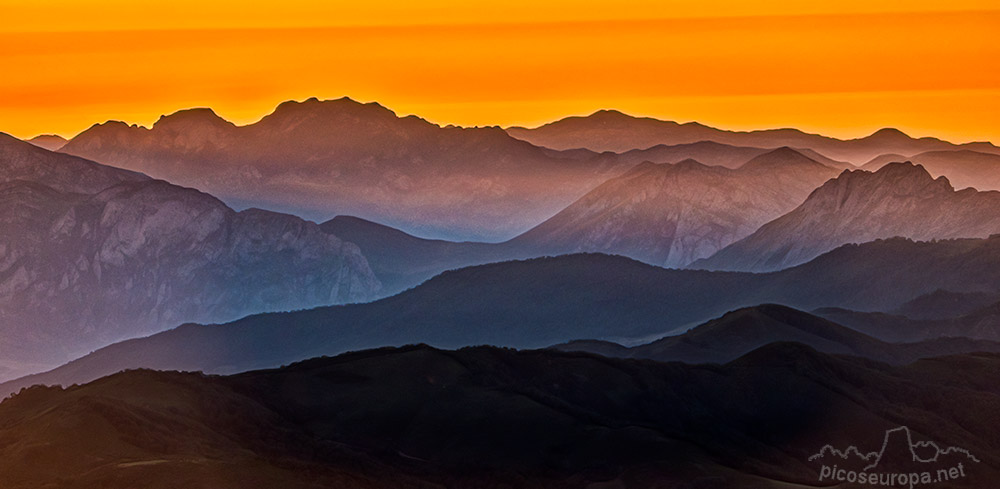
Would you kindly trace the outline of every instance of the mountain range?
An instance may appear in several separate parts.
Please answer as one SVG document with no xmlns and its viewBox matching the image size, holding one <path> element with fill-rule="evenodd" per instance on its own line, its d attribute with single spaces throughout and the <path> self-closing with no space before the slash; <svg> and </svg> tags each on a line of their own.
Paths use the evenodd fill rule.
<svg viewBox="0 0 1000 489">
<path fill-rule="evenodd" d="M 956 191 L 945 177 L 934 178 L 921 166 L 907 162 L 887 164 L 874 173 L 861 170 L 848 171 L 820 186 L 799 206 L 790 212 L 762 226 L 752 234 L 728 246 L 709 258 L 694 263 L 692 267 L 713 270 L 750 271 L 772 271 L 804 263 L 821 254 L 847 243 L 862 243 L 882 238 L 903 237 L 921 240 L 984 237 L 1000 232 L 1000 191 L 979 192 L 970 188 Z"/>
<path fill-rule="evenodd" d="M 374 302 L 283 313 L 260 314 L 222 325 L 187 324 L 152 336 L 115 343 L 48 372 L 7 382 L 0 389 L 10 392 L 33 383 L 60 384 L 83 383 L 123 369 L 147 368 L 228 373 L 272 367 L 316 356 L 379 346 L 424 342 L 438 347 L 451 348 L 482 344 L 523 348 L 540 348 L 585 338 L 635 345 L 678 333 L 739 308 L 766 303 L 782 304 L 802 310 L 836 307 L 867 312 L 894 310 L 911 300 L 937 290 L 1000 292 L 1000 236 L 988 239 L 921 242 L 897 239 L 841 247 L 799 267 L 767 274 L 662 269 L 620 257 L 586 254 L 490 264 L 446 272 L 408 291 Z M 919 341 L 949 334 L 953 330 L 946 327 L 904 341 Z"/>
<path fill-rule="evenodd" d="M 930 151 L 948 151 L 964 149 L 985 153 L 1000 154 L 1000 149 L 989 142 L 955 144 L 929 137 L 914 139 L 896 129 L 885 128 L 863 138 L 843 140 L 808 133 L 795 129 L 778 129 L 743 132 L 721 130 L 694 122 L 680 123 L 645 117 L 634 117 L 615 110 L 600 110 L 590 115 L 569 117 L 534 128 L 513 127 L 506 129 L 510 135 L 537 145 L 560 150 L 578 148 L 600 151 L 624 152 L 629 150 L 650 148 L 659 145 L 674 145 L 710 141 L 727 145 L 772 148 L 783 146 L 812 149 L 830 158 L 860 166 L 883 154 L 894 153 L 906 157 Z"/>
<path fill-rule="evenodd" d="M 50 368 L 99 347 L 125 338 L 150 334 L 186 322 L 226 322 L 250 313 L 297 309 L 384 297 L 414 286 L 444 270 L 497 261 L 587 250 L 606 251 L 653 261 L 654 256 L 605 231 L 601 241 L 581 246 L 548 238 L 546 229 L 566 230 L 566 225 L 544 224 L 530 236 L 495 245 L 424 240 L 356 219 L 338 218 L 319 226 L 294 217 L 255 209 L 235 212 L 210 195 L 132 172 L 41 149 L 5 136 L 2 146 L 4 208 L 1 213 L 11 232 L 4 235 L 1 320 L 9 333 L 0 378 L 10 378 Z M 734 222 L 750 207 L 735 197 L 741 182 L 759 185 L 759 199 L 782 201 L 779 185 L 800 193 L 836 171 L 788 148 L 760 154 L 737 170 L 686 163 L 642 166 L 670 170 L 694 186 L 700 172 L 722 172 L 721 182 L 702 182 L 706 189 L 723 184 L 731 186 L 731 193 L 696 192 L 680 202 L 672 213 L 656 214 L 653 202 L 640 202 L 629 221 L 616 217 L 636 229 L 677 225 L 670 221 L 684 215 L 735 215 Z M 678 237 L 689 241 L 730 222 L 718 217 L 718 224 L 687 231 Z M 626 188 L 611 196 L 602 188 L 603 198 L 622 201 L 632 198 Z M 589 224 L 600 236 L 602 221 L 595 220 Z M 665 192 L 654 187 L 664 182 L 653 180 L 650 195 Z M 680 266 L 686 258 L 658 263 Z M 749 232 L 752 226 L 745 225 L 735 232 Z M 770 214 L 781 213 L 772 202 Z"/>
<path fill-rule="evenodd" d="M 191 109 L 164 116 L 148 129 L 113 121 L 94 126 L 71 139 L 60 151 L 207 191 L 236 207 L 252 206 L 290 212 L 309 219 L 325 220 L 334 215 L 355 215 L 418 233 L 462 239 L 503 240 L 545 219 L 604 180 L 626 169 L 614 156 L 577 151 L 565 155 L 515 139 L 498 127 L 441 127 L 414 116 L 402 117 L 376 103 L 364 104 L 345 98 L 327 101 L 284 102 L 257 123 L 237 127 L 208 109 Z"/>
<path fill-rule="evenodd" d="M 681 268 L 700 258 L 705 258 L 727 245 L 753 232 L 761 225 L 794 208 L 817 186 L 837 175 L 838 170 L 790 148 L 780 148 L 759 154 L 735 169 L 705 165 L 690 159 L 675 163 L 640 163 L 621 176 L 612 178 L 532 229 L 506 242 L 494 244 L 421 239 L 392 228 L 352 216 L 339 216 L 325 223 L 322 227 L 359 245 L 387 291 L 397 291 L 414 286 L 444 270 L 497 261 L 582 252 L 617 254 L 659 266 Z"/>
<path fill-rule="evenodd" d="M 619 153 L 617 157 L 621 162 L 632 165 L 646 162 L 659 163 L 675 163 L 690 159 L 698 161 L 708 166 L 718 166 L 734 169 L 741 167 L 751 160 L 764 154 L 786 146 L 776 146 L 772 144 L 762 147 L 736 146 L 710 141 L 699 141 L 690 143 L 671 145 L 661 144 L 643 149 L 633 149 Z M 840 169 L 856 167 L 852 163 L 834 160 L 808 148 L 792 148 L 796 151 L 824 165 Z M 588 154 L 588 150 L 575 150 L 582 155 Z M 573 150 L 563 150 L 561 154 L 571 154 Z"/>
<path fill-rule="evenodd" d="M 285 102 L 258 122 L 236 126 L 205 107 L 165 115 L 149 128 L 112 121 L 96 125 L 69 140 L 49 134 L 24 141 L 0 134 L 0 486 L 5 488 L 266 487 L 293 488 L 764 488 L 837 486 L 829 467 L 911 473 L 964 463 L 961 484 L 988 488 L 1000 475 L 1000 327 L 1000 149 L 989 143 L 956 144 L 885 128 L 860 139 L 841 140 L 790 129 L 738 132 L 601 111 L 532 128 L 442 126 L 371 103 L 313 99 Z"/>
<path fill-rule="evenodd" d="M 381 287 L 358 248 L 297 217 L 254 209 L 237 213 L 210 195 L 157 180 L 138 173 L 104 166 L 73 156 L 47 151 L 0 133 L 0 218 L 4 231 L 0 236 L 0 353 L 4 363 L 0 377 L 9 378 L 62 363 L 111 342 L 153 333 L 187 321 L 219 322 L 235 319 L 253 312 L 287 310 L 371 299 Z"/>
<path fill-rule="evenodd" d="M 795 208 L 812 190 L 837 174 L 838 170 L 786 147 L 755 156 L 735 170 L 716 166 L 707 166 L 691 159 L 672 164 L 641 163 L 621 176 L 608 180 L 551 218 L 512 240 L 510 244 L 521 250 L 532 250 L 536 254 L 562 254 L 572 252 L 598 252 L 618 254 L 660 266 L 679 268 L 712 254 L 755 231 L 763 224 Z"/>
<path fill-rule="evenodd" d="M 967 150 L 957 151 L 930 151 L 906 157 L 901 155 L 889 154 L 881 155 L 860 167 L 865 170 L 875 171 L 892 162 L 909 161 L 922 166 L 934 177 L 945 176 L 956 188 L 961 189 L 971 187 L 980 190 L 1000 190 L 1000 155 Z"/>
<path fill-rule="evenodd" d="M 1000 475 L 997 438 L 983 435 L 996 432 L 1000 393 L 993 381 L 1000 372 L 1000 356 L 982 353 L 938 358 L 895 367 L 859 358 L 824 354 L 798 344 L 776 342 L 723 365 L 692 365 L 606 358 L 584 353 L 526 351 L 481 347 L 446 352 L 423 346 L 379 349 L 311 360 L 283 368 L 222 377 L 172 372 L 129 371 L 68 389 L 38 387 L 27 389 L 0 404 L 0 440 L 0 470 L 9 489 L 61 486 L 68 480 L 77 488 L 173 487 L 178 486 L 315 488 L 320 487 L 484 487 L 566 488 L 575 487 L 747 487 L 780 488 L 815 485 L 822 467 L 808 458 L 826 445 L 878 447 L 886 431 L 904 425 L 920 440 L 932 439 L 944 446 L 961 446 L 981 462 L 968 462 L 966 484 L 981 488 Z"/>
<path fill-rule="evenodd" d="M 928 337 L 905 343 L 887 342 L 815 315 L 780 305 L 763 304 L 733 311 L 689 330 L 682 334 L 663 338 L 650 343 L 628 347 L 611 342 L 582 340 L 556 345 L 556 349 L 567 351 L 586 351 L 613 357 L 650 359 L 663 362 L 674 361 L 689 363 L 727 363 L 766 345 L 782 342 L 796 342 L 825 353 L 850 355 L 893 364 L 909 364 L 919 359 L 975 352 L 1000 352 L 1000 342 L 951 336 L 944 328 L 923 331 Z M 873 318 L 872 325 L 887 323 Z M 890 325 L 894 328 L 906 325 L 894 322 Z"/>
<path fill-rule="evenodd" d="M 911 318 L 898 313 L 862 312 L 839 308 L 819 308 L 813 313 L 849 327 L 853 329 L 889 342 L 913 342 L 942 337 L 978 339 L 993 341 L 1000 341 L 1000 328 L 996 327 L 1000 319 L 1000 302 L 995 302 L 955 316 L 947 318 Z"/>
</svg>

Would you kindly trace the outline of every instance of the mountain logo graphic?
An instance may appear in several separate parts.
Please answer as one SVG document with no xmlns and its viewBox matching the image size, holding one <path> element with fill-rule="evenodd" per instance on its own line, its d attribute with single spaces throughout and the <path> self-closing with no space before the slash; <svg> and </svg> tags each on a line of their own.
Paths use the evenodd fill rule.
<svg viewBox="0 0 1000 489">
<path fill-rule="evenodd" d="M 949 447 L 943 448 L 933 441 L 920 441 L 914 442 L 912 434 L 909 428 L 905 426 L 901 426 L 886 431 L 881 449 L 873 452 L 863 453 L 855 446 L 849 446 L 844 450 L 840 450 L 828 444 L 821 448 L 819 452 L 810 456 L 807 460 L 814 461 L 830 456 L 848 460 L 852 457 L 860 459 L 868 463 L 862 470 L 869 470 L 877 467 L 886 454 L 887 449 L 890 445 L 890 441 L 898 436 L 903 436 L 907 448 L 913 462 L 928 463 L 938 462 L 942 456 L 955 453 L 963 455 L 972 461 L 978 463 L 979 459 L 963 448 L 957 447 Z"/>
<path fill-rule="evenodd" d="M 811 462 L 823 462 L 819 477 L 820 481 L 834 481 L 875 485 L 894 485 L 914 487 L 918 485 L 952 481 L 966 477 L 966 463 L 981 463 L 978 458 L 965 448 L 954 446 L 943 446 L 933 441 L 915 441 L 912 431 L 905 425 L 885 431 L 881 448 L 875 451 L 864 452 L 854 445 L 841 449 L 828 444 L 807 459 Z"/>
</svg>

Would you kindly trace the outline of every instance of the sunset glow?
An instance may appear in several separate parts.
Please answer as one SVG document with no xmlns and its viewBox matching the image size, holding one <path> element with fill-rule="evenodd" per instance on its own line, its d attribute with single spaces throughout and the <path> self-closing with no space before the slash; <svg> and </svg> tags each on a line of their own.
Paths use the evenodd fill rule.
<svg viewBox="0 0 1000 489">
<path fill-rule="evenodd" d="M 423 2 L 419 8 L 392 3 L 280 2 L 281 11 L 265 3 L 148 2 L 104 2 L 99 6 L 79 1 L 0 2 L 5 21 L 0 32 L 0 130 L 23 138 L 50 132 L 69 137 L 94 124 L 111 118 L 149 126 L 159 115 L 194 106 L 209 106 L 236 123 L 254 122 L 283 100 L 347 96 L 364 101 L 377 101 L 401 114 L 416 114 L 443 125 L 534 125 L 603 108 L 679 121 L 694 120 L 724 128 L 747 129 L 790 126 L 840 137 L 859 137 L 885 126 L 896 126 L 915 136 L 931 135 L 956 141 L 1000 140 L 1000 43 L 1000 11 L 987 2 L 767 2 L 630 2 L 613 6 L 600 2 L 507 2 L 502 9 L 449 1 Z"/>
</svg>

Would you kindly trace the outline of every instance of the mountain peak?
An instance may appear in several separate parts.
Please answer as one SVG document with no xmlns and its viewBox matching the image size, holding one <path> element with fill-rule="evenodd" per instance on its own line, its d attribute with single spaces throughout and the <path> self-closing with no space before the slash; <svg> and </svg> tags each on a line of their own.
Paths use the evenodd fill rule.
<svg viewBox="0 0 1000 489">
<path fill-rule="evenodd" d="M 864 139 L 881 140 L 908 140 L 913 138 L 896 128 L 887 127 L 878 130 Z"/>
<path fill-rule="evenodd" d="M 829 197 L 835 199 L 840 199 L 837 195 L 846 195 L 853 194 L 865 201 L 873 201 L 876 194 L 908 195 L 925 197 L 934 194 L 948 194 L 953 193 L 954 189 L 946 177 L 942 176 L 935 178 L 921 165 L 908 161 L 889 163 L 874 172 L 862 170 L 846 170 L 836 178 L 829 181 L 813 193 L 817 195 L 827 192 Z"/>
<path fill-rule="evenodd" d="M 134 124 L 130 125 L 122 121 L 111 120 L 101 123 L 96 123 L 73 138 L 60 150 L 71 154 L 75 154 L 74 150 L 80 146 L 93 145 L 99 146 L 105 143 L 113 143 L 126 144 L 130 139 L 130 135 L 136 132 L 142 132 L 148 130 L 144 127 Z"/>
<path fill-rule="evenodd" d="M 922 181 L 928 182 L 938 180 L 948 181 L 946 177 L 942 176 L 935 179 L 926 169 L 923 165 L 914 163 L 909 160 L 904 162 L 894 162 L 887 164 L 875 172 L 876 175 L 881 175 L 887 178 L 906 179 Z"/>
<path fill-rule="evenodd" d="M 201 108 L 193 108 L 181 110 L 168 115 L 162 115 L 154 124 L 152 128 L 162 130 L 173 130 L 178 131 L 197 130 L 216 127 L 235 127 L 235 125 L 219 116 L 210 108 L 205 107 Z"/>
<path fill-rule="evenodd" d="M 56 151 L 66 144 L 67 140 L 61 136 L 53 134 L 43 134 L 27 140 L 27 142 L 39 147 L 52 151 Z"/>
<path fill-rule="evenodd" d="M 327 100 L 321 100 L 315 97 L 311 97 L 301 102 L 293 100 L 286 101 L 279 104 L 273 112 L 263 118 L 261 122 L 278 123 L 282 125 L 295 125 L 307 119 L 331 119 L 338 118 L 361 119 L 396 119 L 397 115 L 391 110 L 375 102 L 363 103 L 345 96 L 337 99 Z"/>
<path fill-rule="evenodd" d="M 601 109 L 592 113 L 588 118 L 601 119 L 636 119 L 632 116 L 615 109 Z"/>
<path fill-rule="evenodd" d="M 741 169 L 746 170 L 768 169 L 794 167 L 824 167 L 826 166 L 794 149 L 787 146 L 783 146 L 753 158 L 742 166 Z"/>
</svg>

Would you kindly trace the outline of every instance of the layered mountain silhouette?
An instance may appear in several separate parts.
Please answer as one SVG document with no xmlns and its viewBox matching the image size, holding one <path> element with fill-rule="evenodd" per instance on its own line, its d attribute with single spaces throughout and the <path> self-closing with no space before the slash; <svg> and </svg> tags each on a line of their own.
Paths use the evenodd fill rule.
<svg viewBox="0 0 1000 489">
<path fill-rule="evenodd" d="M 946 290 L 937 290 L 907 302 L 892 312 L 913 319 L 927 319 L 931 320 L 956 318 L 965 315 L 994 304 L 1000 301 L 1000 297 L 990 293 L 980 292 L 971 292 L 959 293 Z"/>
<path fill-rule="evenodd" d="M 538 254 L 557 254 L 588 251 L 619 254 L 653 264 L 677 268 L 709 256 L 728 245 L 750 234 L 763 224 L 795 208 L 815 188 L 838 173 L 836 169 L 820 163 L 791 148 L 780 148 L 751 158 L 737 170 L 705 165 L 690 159 L 672 165 L 644 163 L 599 186 L 551 218 L 512 240 L 510 244 L 521 250 L 531 250 Z"/>
<path fill-rule="evenodd" d="M 692 159 L 709 166 L 718 166 L 734 169 L 739 168 L 752 159 L 779 148 L 764 148 L 728 145 L 711 141 L 700 141 L 691 143 L 671 145 L 662 144 L 644 149 L 634 149 L 620 153 L 617 158 L 624 163 L 637 164 L 646 162 L 659 163 L 677 163 L 685 160 Z M 855 168 L 852 164 L 828 158 L 808 148 L 795 148 L 796 151 L 824 165 L 836 168 Z M 578 150 L 584 155 L 589 154 L 585 151 Z M 569 150 L 562 154 L 571 154 Z"/>
<path fill-rule="evenodd" d="M 857 243 L 898 236 L 921 240 L 945 239 L 964 237 L 984 237 L 1000 232 L 1000 192 L 978 192 L 973 189 L 955 190 L 945 177 L 933 178 L 922 166 L 909 163 L 891 163 L 873 173 L 861 170 L 847 171 L 818 188 L 796 209 L 764 225 L 752 234 L 730 245 L 709 258 L 694 263 L 693 267 L 714 270 L 769 271 L 797 265 L 846 243 Z"/>
<path fill-rule="evenodd" d="M 933 151 L 917 154 L 909 157 L 893 154 L 882 155 L 860 167 L 865 170 L 876 171 L 889 163 L 907 161 L 923 166 L 933 177 L 944 176 L 958 189 L 971 187 L 980 190 L 1000 190 L 1000 155 L 968 150 L 959 150 L 955 151 Z"/>
<path fill-rule="evenodd" d="M 705 366 L 603 358 L 589 354 L 548 351 L 520 351 L 483 347 L 444 351 L 422 346 L 381 349 L 307 361 L 280 369 L 223 377 L 171 372 L 129 371 L 70 389 L 32 387 L 0 404 L 0 438 L 18 442 L 0 444 L 0 469 L 11 489 L 43 487 L 71 480 L 75 488 L 133 488 L 136 480 L 151 488 L 206 484 L 214 487 L 265 486 L 294 488 L 331 487 L 488 487 L 565 488 L 604 484 L 620 487 L 783 487 L 815 484 L 821 468 L 808 460 L 822 445 L 878 447 L 886 431 L 901 424 L 944 447 L 960 447 L 979 458 L 962 482 L 981 488 L 1000 475 L 995 439 L 984 435 L 1000 428 L 990 410 L 1000 401 L 992 380 L 1000 371 L 1000 358 L 995 354 L 952 356 L 896 367 L 851 357 L 831 356 L 798 344 L 782 343 L 766 346 L 725 365 Z M 941 413 L 941 402 L 964 408 Z"/>
<path fill-rule="evenodd" d="M 381 294 L 387 296 L 411 288 L 444 271 L 475 265 L 517 259 L 537 257 L 539 253 L 506 243 L 458 242 L 420 238 L 391 227 L 352 216 L 338 216 L 321 224 L 321 229 L 359 246 L 376 276 L 383 286 Z"/>
<path fill-rule="evenodd" d="M 818 315 L 845 325 L 853 329 L 890 342 L 912 342 L 944 337 L 978 339 L 993 341 L 1000 341 L 1000 329 L 996 326 L 1000 320 L 1000 302 L 994 302 L 957 316 L 945 318 L 935 317 L 907 317 L 898 312 L 894 314 L 875 312 L 861 312 L 839 308 L 823 308 L 813 311 Z"/>
<path fill-rule="evenodd" d="M 905 364 L 924 358 L 971 352 L 1000 352 L 1000 342 L 954 338 L 938 338 L 911 343 L 888 343 L 820 317 L 788 307 L 770 304 L 736 310 L 679 335 L 666 337 L 653 342 L 628 348 L 613 343 L 582 340 L 554 346 L 558 349 L 566 351 L 586 351 L 612 357 L 653 359 L 659 361 L 680 361 L 688 363 L 723 363 L 731 361 L 756 349 L 777 342 L 797 342 L 825 353 L 852 355 L 895 364 Z"/>
<path fill-rule="evenodd" d="M 222 325 L 186 325 L 152 336 L 115 343 L 51 371 L 2 384 L 0 391 L 11 392 L 31 383 L 68 384 L 85 382 L 123 369 L 147 368 L 225 373 L 277 366 L 307 358 L 378 346 L 423 342 L 446 348 L 483 344 L 524 348 L 540 348 L 573 340 L 590 339 L 632 344 L 643 343 L 683 331 L 735 309 L 765 303 L 779 303 L 802 310 L 836 307 L 866 311 L 893 310 L 914 298 L 938 290 L 1000 292 L 1000 237 L 990 239 L 945 241 L 926 243 L 897 239 L 842 247 L 801 266 L 771 274 L 736 273 L 662 269 L 620 257 L 586 254 L 484 265 L 446 272 L 411 290 L 371 303 L 256 315 Z M 946 333 L 914 339 L 937 338 Z"/>
<path fill-rule="evenodd" d="M 237 126 L 205 107 L 165 115 L 149 128 L 112 121 L 96 125 L 69 140 L 48 134 L 25 141 L 0 134 L 0 399 L 0 441 L 0 484 L 3 488 L 250 487 L 716 488 L 826 486 L 820 465 L 905 473 L 933 461 L 969 463 L 961 483 L 986 488 L 999 477 L 1000 396 L 1000 191 L 1000 148 L 988 143 L 955 144 L 887 129 L 845 141 L 789 129 L 740 132 L 603 111 L 531 128 L 441 126 L 367 102 L 313 99 L 285 102 L 255 124 Z"/>
<path fill-rule="evenodd" d="M 342 216 L 323 223 L 323 228 L 358 244 L 389 291 L 396 291 L 411 287 L 444 270 L 497 261 L 581 252 L 598 252 L 625 256 L 655 265 L 678 268 L 710 255 L 798 205 L 815 187 L 837 174 L 837 170 L 788 147 L 756 155 L 736 170 L 715 166 L 707 166 L 690 159 L 672 164 L 641 163 L 621 176 L 608 180 L 554 216 L 515 238 L 499 244 L 465 243 L 421 239 L 392 228 L 355 217 Z"/>
<path fill-rule="evenodd" d="M 377 294 L 380 286 L 357 247 L 297 217 L 258 210 L 234 211 L 210 195 L 155 180 L 139 173 L 104 166 L 81 158 L 48 151 L 0 133 L 0 245 L 0 355 L 4 362 L 1 379 L 49 367 L 117 340 L 153 333 L 186 321 L 214 322 L 232 320 L 253 312 L 289 310 L 370 299 Z"/>
<path fill-rule="evenodd" d="M 421 234 L 488 240 L 506 239 L 550 216 L 598 184 L 628 168 L 612 156 L 577 151 L 565 155 L 515 139 L 498 127 L 467 128 L 441 127 L 414 116 L 401 117 L 377 103 L 364 104 L 346 98 L 327 101 L 284 102 L 257 123 L 237 127 L 207 109 L 185 110 L 163 117 L 149 129 L 113 121 L 96 125 L 73 138 L 61 151 L 204 190 L 237 207 L 254 206 L 291 212 L 322 221 L 334 215 L 355 215 Z"/>
<path fill-rule="evenodd" d="M 679 123 L 644 117 L 635 117 L 613 110 L 602 110 L 585 117 L 569 117 L 532 129 L 517 127 L 507 128 L 509 134 L 534 144 L 555 149 L 587 148 L 596 151 L 624 152 L 629 150 L 650 148 L 657 145 L 673 145 L 710 141 L 729 145 L 768 148 L 786 146 L 811 149 L 836 160 L 849 162 L 859 166 L 883 154 L 896 153 L 907 157 L 929 151 L 964 149 L 1000 155 L 1000 149 L 987 141 L 957 145 L 934 138 L 912 138 L 896 129 L 886 128 L 859 139 L 843 140 L 807 133 L 794 129 L 778 129 L 743 132 L 722 130 L 695 123 Z"/>
</svg>

